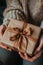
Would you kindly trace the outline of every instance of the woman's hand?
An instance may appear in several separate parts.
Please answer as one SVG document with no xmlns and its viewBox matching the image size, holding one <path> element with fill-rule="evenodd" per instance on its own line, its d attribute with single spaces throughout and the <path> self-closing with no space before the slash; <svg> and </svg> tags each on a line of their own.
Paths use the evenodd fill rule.
<svg viewBox="0 0 43 65">
<path fill-rule="evenodd" d="M 39 46 L 38 47 L 35 52 L 35 55 L 38 51 L 39 53 L 43 47 L 43 37 L 42 35 Z"/>
<path fill-rule="evenodd" d="M 21 57 L 22 58 L 25 60 L 32 62 L 33 62 L 41 56 L 43 52 L 43 50 L 40 49 L 43 47 L 43 38 L 41 38 L 40 44 L 38 48 L 36 50 L 33 57 L 31 59 L 26 53 L 24 54 L 20 52 L 19 53 L 19 54 Z"/>
<path fill-rule="evenodd" d="M 6 28 L 6 26 L 2 25 L 0 27 L 0 39 L 2 37 L 4 32 Z M 8 47 L 4 45 L 0 42 L 0 47 L 3 48 L 7 49 L 11 51 L 12 50 Z"/>
</svg>

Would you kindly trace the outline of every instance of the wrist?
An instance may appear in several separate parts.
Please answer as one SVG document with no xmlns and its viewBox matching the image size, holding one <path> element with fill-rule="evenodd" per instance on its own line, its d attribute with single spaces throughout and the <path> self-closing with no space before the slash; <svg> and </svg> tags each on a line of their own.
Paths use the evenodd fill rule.
<svg viewBox="0 0 43 65">
<path fill-rule="evenodd" d="M 3 32 L 2 30 L 3 34 L 6 29 L 6 26 L 2 24 L 3 28 Z"/>
<path fill-rule="evenodd" d="M 5 18 L 3 21 L 3 26 L 7 27 L 9 23 L 10 20 Z"/>
<path fill-rule="evenodd" d="M 2 36 L 6 29 L 6 26 L 2 24 L 0 27 L 0 38 Z"/>
</svg>

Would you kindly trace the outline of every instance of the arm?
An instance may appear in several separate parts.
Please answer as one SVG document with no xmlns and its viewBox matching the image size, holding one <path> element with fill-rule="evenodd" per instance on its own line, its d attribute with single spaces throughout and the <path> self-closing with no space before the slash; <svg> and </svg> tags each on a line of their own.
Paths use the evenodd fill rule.
<svg viewBox="0 0 43 65">
<path fill-rule="evenodd" d="M 7 22 L 3 21 L 3 23 L 0 27 L 0 38 L 3 36 L 4 32 L 5 31 L 7 26 L 9 22 L 5 21 Z M 11 51 L 11 49 L 4 45 L 0 42 L 0 47 L 5 49 L 9 49 L 7 50 Z"/>
<path fill-rule="evenodd" d="M 38 47 L 35 52 L 36 53 L 40 51 L 42 49 L 43 45 L 43 21 L 42 21 L 40 26 L 42 29 L 41 37 L 39 46 Z"/>
</svg>

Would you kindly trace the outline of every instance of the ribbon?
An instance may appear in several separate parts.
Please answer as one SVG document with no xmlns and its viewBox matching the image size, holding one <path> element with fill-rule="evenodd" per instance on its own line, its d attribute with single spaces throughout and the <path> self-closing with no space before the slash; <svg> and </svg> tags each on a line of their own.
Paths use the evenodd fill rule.
<svg viewBox="0 0 43 65">
<path fill-rule="evenodd" d="M 27 24 L 24 24 L 22 29 L 18 28 L 19 27 L 13 28 L 14 29 L 10 31 L 12 31 L 16 34 L 10 37 L 10 41 L 15 41 L 16 40 L 17 41 L 18 40 L 20 45 L 19 48 L 21 48 L 21 43 L 24 43 L 26 48 L 27 46 L 25 45 L 28 45 L 28 37 L 31 36 L 33 31 L 31 27 L 28 27 L 27 29 Z"/>
</svg>

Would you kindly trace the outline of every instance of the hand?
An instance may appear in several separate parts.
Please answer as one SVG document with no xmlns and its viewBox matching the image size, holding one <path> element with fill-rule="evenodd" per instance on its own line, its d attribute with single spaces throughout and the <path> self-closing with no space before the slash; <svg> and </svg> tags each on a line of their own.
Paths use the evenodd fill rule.
<svg viewBox="0 0 43 65">
<path fill-rule="evenodd" d="M 42 35 L 39 46 L 38 47 L 35 52 L 35 55 L 38 51 L 39 53 L 43 47 L 43 37 Z"/>
<path fill-rule="evenodd" d="M 41 38 L 40 44 L 38 48 L 36 50 L 33 57 L 31 59 L 26 53 L 24 54 L 20 52 L 19 53 L 19 54 L 21 57 L 22 58 L 25 60 L 32 62 L 33 62 L 41 56 L 43 52 L 43 50 L 40 49 L 43 47 L 43 38 Z"/>
<path fill-rule="evenodd" d="M 40 52 L 33 56 L 32 58 L 27 55 L 26 53 L 24 54 L 20 52 L 19 51 L 19 55 L 22 56 L 20 57 L 27 61 L 33 62 L 41 56 L 42 52 L 41 50 Z"/>
<path fill-rule="evenodd" d="M 2 25 L 0 27 L 0 39 L 2 37 L 4 32 L 6 28 L 6 26 Z M 8 47 L 4 45 L 0 42 L 0 47 L 3 48 L 8 49 L 10 51 L 12 50 Z"/>
</svg>

